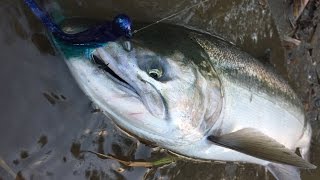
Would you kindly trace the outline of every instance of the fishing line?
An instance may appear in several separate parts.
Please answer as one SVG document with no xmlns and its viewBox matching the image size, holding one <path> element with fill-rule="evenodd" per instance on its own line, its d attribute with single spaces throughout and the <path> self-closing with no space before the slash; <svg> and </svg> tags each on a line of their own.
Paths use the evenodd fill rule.
<svg viewBox="0 0 320 180">
<path fill-rule="evenodd" d="M 202 1 L 201 1 L 193 5 L 191 5 L 191 6 L 177 12 L 173 14 L 163 18 L 155 22 L 145 26 L 137 30 L 134 30 L 132 34 L 135 34 L 140 31 L 150 27 L 161 22 L 171 18 L 183 12 L 191 9 L 199 5 L 208 1 L 209 0 L 204 0 Z"/>
<path fill-rule="evenodd" d="M 131 29 L 132 21 L 128 16 L 124 14 L 120 14 L 115 17 L 112 22 L 108 21 L 99 25 L 92 27 L 84 31 L 74 34 L 70 34 L 63 32 L 57 24 L 53 20 L 46 11 L 45 11 L 33 0 L 24 0 L 25 3 L 33 13 L 47 28 L 53 35 L 63 41 L 76 45 L 85 45 L 97 47 L 107 42 L 114 41 L 123 36 L 124 36 L 130 39 L 132 36 L 134 34 L 150 27 L 161 22 L 171 18 L 183 12 L 191 9 L 199 5 L 208 1 L 209 0 L 202 0 L 199 2 L 168 16 L 161 19 L 157 21 L 132 32 Z"/>
</svg>

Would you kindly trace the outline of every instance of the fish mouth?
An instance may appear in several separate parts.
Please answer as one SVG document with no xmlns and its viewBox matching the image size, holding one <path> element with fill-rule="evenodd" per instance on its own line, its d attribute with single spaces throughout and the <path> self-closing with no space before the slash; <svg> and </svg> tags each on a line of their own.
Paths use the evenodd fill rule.
<svg viewBox="0 0 320 180">
<path fill-rule="evenodd" d="M 143 79 L 139 74 L 139 70 L 133 59 L 131 62 L 127 59 L 133 57 L 128 57 L 119 50 L 119 44 L 110 45 L 106 47 L 97 48 L 92 54 L 95 58 L 95 62 L 98 66 L 97 68 L 102 69 L 106 77 L 112 81 L 113 81 L 114 85 L 110 84 L 111 88 L 117 88 L 125 93 L 129 96 L 132 96 L 138 99 L 139 101 L 146 109 L 151 115 L 160 119 L 166 119 L 167 115 L 166 104 L 162 95 L 153 84 Z M 119 95 L 123 97 L 124 94 L 120 93 Z"/>
<path fill-rule="evenodd" d="M 94 55 L 93 58 L 94 63 L 101 69 L 108 73 L 113 77 L 121 82 L 126 84 L 126 85 L 130 86 L 129 83 L 128 83 L 114 72 L 108 65 L 110 64 L 108 63 L 106 64 L 103 60 L 98 57 L 99 56 Z"/>
<path fill-rule="evenodd" d="M 92 58 L 93 62 L 97 67 L 105 72 L 107 76 L 111 79 L 116 83 L 122 86 L 123 87 L 125 87 L 121 89 L 126 91 L 126 92 L 131 94 L 137 97 L 138 97 L 138 94 L 136 90 L 124 79 L 119 76 L 115 71 L 110 68 L 109 63 L 104 60 L 97 55 L 93 54 Z"/>
</svg>

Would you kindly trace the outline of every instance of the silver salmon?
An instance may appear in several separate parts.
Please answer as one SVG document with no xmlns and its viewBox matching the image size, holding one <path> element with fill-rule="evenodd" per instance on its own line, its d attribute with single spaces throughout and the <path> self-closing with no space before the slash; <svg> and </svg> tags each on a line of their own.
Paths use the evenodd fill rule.
<svg viewBox="0 0 320 180">
<path fill-rule="evenodd" d="M 278 179 L 300 179 L 299 168 L 313 169 L 317 167 L 308 162 L 310 141 L 312 132 L 309 123 L 305 120 L 303 108 L 297 96 L 285 81 L 271 70 L 265 67 L 257 60 L 228 42 L 208 34 L 183 27 L 165 24 L 159 24 L 137 34 L 129 41 L 122 39 L 115 42 L 110 42 L 96 48 L 66 44 L 53 38 L 54 45 L 64 58 L 72 74 L 81 88 L 94 103 L 122 129 L 139 138 L 150 141 L 179 155 L 191 158 L 205 160 L 235 161 L 259 164 L 265 166 Z M 301 157 L 294 152 L 299 149 Z"/>
</svg>

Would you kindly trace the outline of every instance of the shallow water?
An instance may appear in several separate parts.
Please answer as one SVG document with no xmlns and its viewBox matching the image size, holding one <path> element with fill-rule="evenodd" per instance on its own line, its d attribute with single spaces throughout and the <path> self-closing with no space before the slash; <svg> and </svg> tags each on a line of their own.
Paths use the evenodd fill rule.
<svg viewBox="0 0 320 180">
<path fill-rule="evenodd" d="M 0 93 L 1 98 L 0 109 L 1 113 L 0 124 L 0 155 L 15 172 L 21 171 L 22 176 L 29 179 L 174 179 L 273 179 L 271 175 L 266 172 L 264 168 L 260 166 L 229 163 L 198 163 L 186 161 L 182 161 L 160 168 L 149 169 L 143 168 L 128 168 L 112 160 L 105 160 L 91 154 L 80 154 L 79 150 L 90 150 L 113 154 L 120 158 L 129 159 L 144 159 L 160 157 L 164 154 L 156 148 L 143 144 L 121 132 L 112 122 L 94 107 L 75 82 L 62 58 L 55 53 L 46 37 L 45 30 L 21 1 L 13 0 L 0 0 L 0 43 L 1 53 L 0 80 L 1 84 Z M 166 22 L 176 24 L 186 25 L 220 35 L 226 39 L 235 43 L 243 49 L 266 63 L 265 53 L 267 49 L 271 49 L 271 62 L 283 76 L 287 76 L 283 52 L 278 35 L 268 8 L 262 1 L 247 0 L 239 1 L 218 1 L 212 0 L 205 5 L 189 10 Z M 110 19 L 117 14 L 126 13 L 136 22 L 145 21 L 152 22 L 185 8 L 198 1 L 194 0 L 184 1 L 170 0 L 151 2 L 143 0 L 126 1 L 122 0 L 93 0 L 89 1 L 81 0 L 55 0 L 65 17 L 73 17 L 78 16 L 99 19 Z M 11 177 L 0 167 L 0 178 L 8 179 Z M 49 1 L 40 1 L 49 8 L 55 6 Z M 304 171 L 304 177 L 313 177 L 310 173 Z"/>
</svg>

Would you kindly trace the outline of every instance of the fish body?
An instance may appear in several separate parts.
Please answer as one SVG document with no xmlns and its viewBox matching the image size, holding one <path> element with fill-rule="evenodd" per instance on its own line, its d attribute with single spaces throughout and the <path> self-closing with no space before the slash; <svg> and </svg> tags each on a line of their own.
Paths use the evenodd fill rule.
<svg viewBox="0 0 320 180">
<path fill-rule="evenodd" d="M 58 50 L 63 55 L 70 70 L 81 88 L 95 104 L 122 129 L 135 136 L 149 141 L 178 154 L 195 159 L 245 162 L 259 164 L 265 166 L 274 174 L 277 179 L 300 179 L 298 168 L 316 168 L 311 164 L 307 162 L 311 135 L 310 125 L 306 122 L 301 104 L 296 95 L 286 82 L 251 56 L 227 42 L 208 34 L 177 26 L 164 24 L 159 24 L 135 35 L 130 42 L 122 40 L 107 43 L 102 47 L 98 48 L 78 47 L 71 46 L 53 38 L 53 42 Z M 293 153 L 299 148 L 302 158 Z"/>
</svg>

